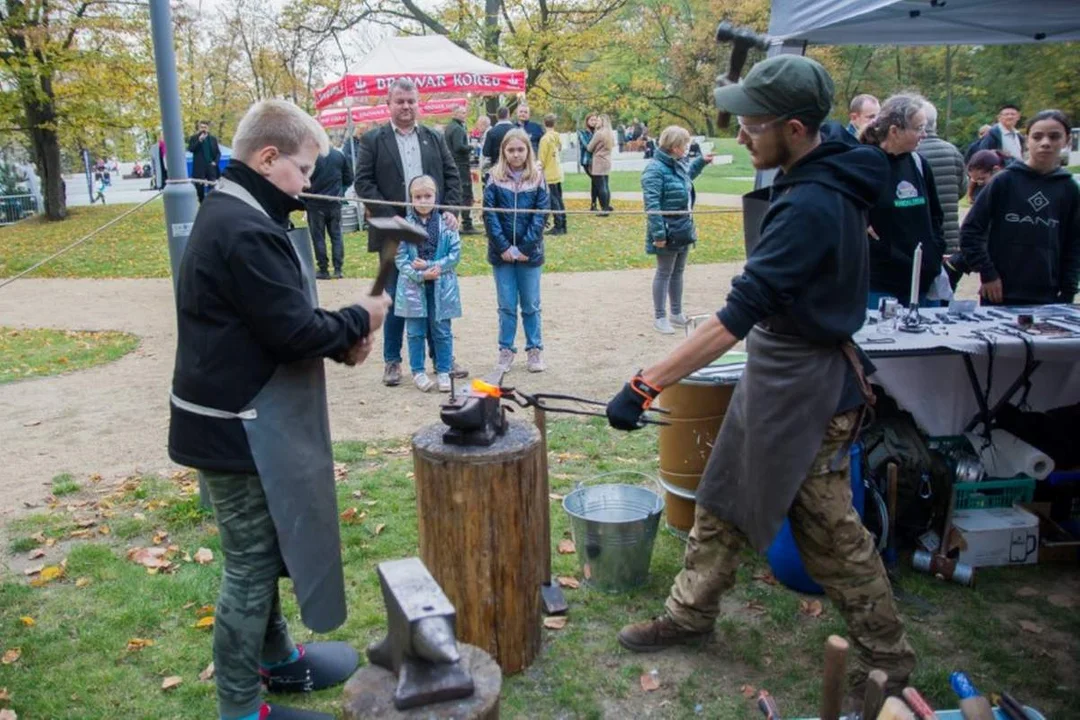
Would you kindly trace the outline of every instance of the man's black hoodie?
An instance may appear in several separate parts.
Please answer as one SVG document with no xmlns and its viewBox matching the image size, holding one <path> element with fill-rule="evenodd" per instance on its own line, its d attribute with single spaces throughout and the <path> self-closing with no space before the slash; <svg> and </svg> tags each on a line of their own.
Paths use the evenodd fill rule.
<svg viewBox="0 0 1080 720">
<path fill-rule="evenodd" d="M 761 236 L 747 260 L 743 273 L 735 278 L 725 307 L 718 312 L 719 319 L 737 338 L 744 338 L 756 323 L 778 315 L 779 323 L 815 344 L 833 345 L 849 338 L 864 324 L 869 282 L 866 235 L 867 210 L 882 194 L 889 167 L 883 152 L 876 147 L 859 145 L 844 133 L 825 130 L 822 143 L 787 172 L 779 176 L 771 188 L 770 206 L 761 224 Z"/>
<path fill-rule="evenodd" d="M 884 193 L 870 209 L 869 222 L 877 237 L 867 234 L 870 251 L 870 287 L 872 292 L 881 292 L 895 296 L 906 304 L 910 296 L 912 266 L 916 245 L 923 244 L 919 294 L 924 295 L 940 272 L 945 251 L 944 230 L 944 216 L 929 163 L 914 152 L 898 155 L 885 154 L 889 165 Z"/>
<path fill-rule="evenodd" d="M 978 271 L 983 282 L 1002 280 L 1004 303 L 1018 305 L 1062 302 L 1071 303 L 1076 293 L 1080 271 L 1080 190 L 1068 171 L 1060 169 L 1044 175 L 1020 162 L 1013 162 L 997 175 L 976 200 L 961 228 L 961 247 L 965 260 L 972 269 Z"/>
</svg>

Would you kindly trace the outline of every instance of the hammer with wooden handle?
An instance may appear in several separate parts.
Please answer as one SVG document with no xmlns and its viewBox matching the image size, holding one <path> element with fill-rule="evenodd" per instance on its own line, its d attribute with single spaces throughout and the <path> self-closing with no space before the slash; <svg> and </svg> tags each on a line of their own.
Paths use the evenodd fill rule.
<svg viewBox="0 0 1080 720">
<path fill-rule="evenodd" d="M 379 246 L 380 263 L 378 272 L 370 292 L 371 297 L 380 296 L 384 291 L 391 274 L 395 268 L 395 260 L 400 244 L 404 242 L 419 244 L 427 241 L 427 234 L 425 230 L 398 216 L 390 217 L 371 217 L 368 221 L 370 226 L 374 231 L 374 238 Z"/>
<path fill-rule="evenodd" d="M 886 698 L 885 686 L 888 680 L 887 674 L 879 669 L 870 670 L 865 690 L 863 708 L 863 717 L 872 720 L 876 718 L 882 707 Z"/>
</svg>

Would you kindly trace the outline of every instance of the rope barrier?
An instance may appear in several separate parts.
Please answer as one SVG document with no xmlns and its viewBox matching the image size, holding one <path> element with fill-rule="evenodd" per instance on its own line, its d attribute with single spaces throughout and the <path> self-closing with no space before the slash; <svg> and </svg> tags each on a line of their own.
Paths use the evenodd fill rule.
<svg viewBox="0 0 1080 720">
<path fill-rule="evenodd" d="M 151 197 L 98 228 L 13 276 L 0 281 L 1 289 L 84 243 L 103 231 L 139 210 L 162 195 L 162 191 L 158 191 Z M 474 211 L 519 214 L 549 214 L 595 216 L 597 212 L 590 210 L 571 210 L 553 211 L 549 209 L 521 209 L 435 204 L 433 209 L 455 212 Z M 680 210 L 674 211 L 640 210 L 618 211 L 619 215 L 660 215 L 664 216 L 730 214 L 742 213 L 740 208 L 717 208 L 705 210 Z M 301 193 L 298 197 L 305 199 L 407 208 L 411 203 L 376 199 L 349 198 L 309 193 Z M 199 184 L 216 187 L 217 181 L 194 178 L 168 179 L 167 184 Z"/>
<path fill-rule="evenodd" d="M 595 216 L 598 212 L 590 210 L 569 210 L 555 211 L 548 209 L 520 208 L 521 209 L 439 204 L 434 204 L 433 209 L 455 212 L 476 211 L 515 214 L 538 214 Z M 619 210 L 618 215 L 659 215 L 667 217 L 690 215 L 736 214 L 742 212 L 741 208 L 716 208 L 703 210 L 692 209 L 680 210 Z M 344 197 L 300 192 L 299 198 L 304 199 L 357 203 L 368 205 L 408 208 L 411 202 Z M 199 184 L 216 187 L 217 181 L 191 178 L 166 180 L 167 184 Z"/>
</svg>

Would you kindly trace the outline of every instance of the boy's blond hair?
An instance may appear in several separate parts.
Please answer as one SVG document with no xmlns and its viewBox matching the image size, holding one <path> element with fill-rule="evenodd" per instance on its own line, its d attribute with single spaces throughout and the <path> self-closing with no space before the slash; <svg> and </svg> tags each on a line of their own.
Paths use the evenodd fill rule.
<svg viewBox="0 0 1080 720">
<path fill-rule="evenodd" d="M 314 118 L 292 103 L 281 100 L 263 100 L 253 105 L 242 118 L 233 137 L 232 147 L 235 157 L 242 161 L 249 161 L 255 153 L 269 146 L 276 147 L 279 152 L 286 155 L 295 155 L 306 145 L 316 145 L 319 155 L 326 155 L 329 150 L 329 141 L 326 131 Z"/>
<path fill-rule="evenodd" d="M 539 169 L 537 165 L 531 141 L 528 135 L 521 128 L 516 128 L 507 132 L 501 143 L 498 161 L 491 171 L 494 178 L 500 181 L 506 181 L 510 179 L 510 169 L 506 159 L 505 151 L 509 143 L 516 140 L 524 143 L 526 150 L 526 158 L 522 178 L 523 182 L 535 182 L 539 176 Z"/>
</svg>

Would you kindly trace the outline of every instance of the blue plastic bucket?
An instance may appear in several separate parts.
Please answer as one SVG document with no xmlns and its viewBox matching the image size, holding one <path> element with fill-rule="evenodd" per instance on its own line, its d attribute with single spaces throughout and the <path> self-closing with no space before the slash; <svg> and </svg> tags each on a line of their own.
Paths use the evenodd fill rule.
<svg viewBox="0 0 1080 720">
<path fill-rule="evenodd" d="M 789 520 L 785 519 L 780 531 L 767 551 L 767 558 L 773 574 L 782 584 L 794 590 L 808 594 L 824 594 L 823 588 L 811 579 L 806 570 L 792 533 Z M 850 452 L 850 470 L 853 505 L 861 519 L 864 509 L 865 489 L 862 482 L 861 447 L 860 443 L 853 443 Z"/>
</svg>

